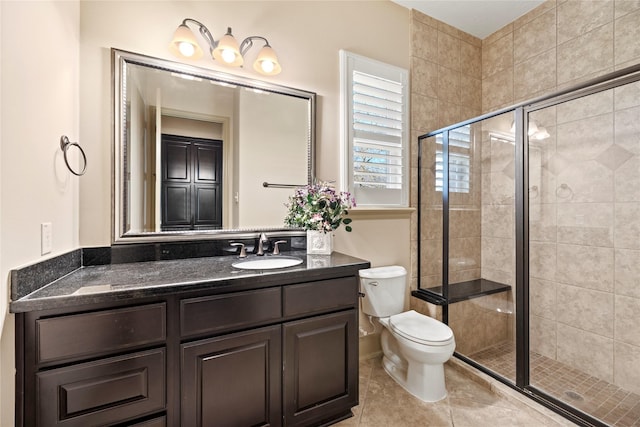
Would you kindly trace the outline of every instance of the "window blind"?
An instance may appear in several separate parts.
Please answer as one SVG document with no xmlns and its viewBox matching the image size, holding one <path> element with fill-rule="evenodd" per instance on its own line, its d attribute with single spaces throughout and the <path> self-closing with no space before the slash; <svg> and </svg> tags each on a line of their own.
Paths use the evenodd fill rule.
<svg viewBox="0 0 640 427">
<path fill-rule="evenodd" d="M 449 131 L 449 149 L 449 192 L 468 193 L 470 190 L 470 176 L 471 172 L 470 157 L 469 151 L 471 147 L 470 126 L 468 125 Z M 435 172 L 435 183 L 436 191 L 443 191 L 444 164 L 443 155 L 443 149 L 436 149 Z M 436 135 L 436 143 L 442 145 L 442 134 Z M 452 147 L 458 147 L 456 151 L 451 150 Z"/>
<path fill-rule="evenodd" d="M 352 92 L 353 170 L 353 182 L 355 186 L 363 187 L 389 189 L 402 189 L 405 165 L 403 161 L 404 157 L 402 140 L 405 123 L 403 122 L 404 108 L 403 83 L 353 70 L 352 79 Z"/>
</svg>

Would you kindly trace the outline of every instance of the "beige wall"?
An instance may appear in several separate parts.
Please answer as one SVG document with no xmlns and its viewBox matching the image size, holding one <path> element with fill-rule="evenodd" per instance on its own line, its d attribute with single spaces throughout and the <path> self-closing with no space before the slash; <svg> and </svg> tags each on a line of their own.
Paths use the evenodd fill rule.
<svg viewBox="0 0 640 427">
<path fill-rule="evenodd" d="M 87 1 L 81 3 L 81 50 L 82 60 L 81 93 L 82 112 L 81 135 L 88 140 L 87 153 L 94 165 L 81 184 L 81 212 L 92 212 L 81 216 L 80 238 L 83 246 L 110 245 L 111 173 L 110 163 L 112 134 L 110 121 L 104 119 L 111 117 L 110 48 L 114 47 L 157 57 L 174 60 L 167 47 L 174 30 L 183 18 L 190 17 L 205 23 L 217 38 L 230 25 L 238 39 L 257 33 L 266 36 L 278 54 L 284 70 L 278 76 L 262 79 L 318 93 L 317 132 L 317 176 L 324 180 L 339 180 L 339 49 L 344 49 L 398 66 L 409 68 L 410 11 L 391 2 L 329 1 L 309 2 L 272 1 L 238 2 L 175 2 Z M 203 58 L 193 63 L 198 66 L 262 78 L 253 71 L 224 68 L 211 60 Z M 149 7 L 153 7 L 154 19 L 141 21 L 138 17 L 147 15 Z M 367 16 L 366 20 L 355 17 Z"/>
<path fill-rule="evenodd" d="M 63 134 L 85 146 L 90 143 L 80 138 L 79 130 L 79 3 L 72 1 L 56 2 L 48 1 L 36 2 L 2 1 L 0 5 L 1 17 L 1 79 L 0 194 L 1 213 L 0 262 L 0 327 L 2 331 L 0 358 L 0 425 L 7 426 L 13 425 L 14 401 L 14 317 L 8 313 L 9 279 L 10 269 L 47 258 L 77 248 L 79 240 L 78 182 L 82 179 L 74 176 L 66 170 L 58 142 Z M 53 227 L 52 253 L 41 257 L 40 240 L 40 226 L 41 222 L 51 222 Z M 45 29 L 43 33 L 33 29 Z"/>
</svg>

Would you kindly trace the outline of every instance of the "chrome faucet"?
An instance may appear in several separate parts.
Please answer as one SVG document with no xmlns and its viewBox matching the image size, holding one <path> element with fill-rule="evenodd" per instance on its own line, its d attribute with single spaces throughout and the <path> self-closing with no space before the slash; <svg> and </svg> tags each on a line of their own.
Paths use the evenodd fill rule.
<svg viewBox="0 0 640 427">
<path fill-rule="evenodd" d="M 258 249 L 256 253 L 257 256 L 261 256 L 265 255 L 264 248 L 264 244 L 269 242 L 269 241 L 265 233 L 263 233 L 265 232 L 261 233 L 258 239 Z"/>
</svg>

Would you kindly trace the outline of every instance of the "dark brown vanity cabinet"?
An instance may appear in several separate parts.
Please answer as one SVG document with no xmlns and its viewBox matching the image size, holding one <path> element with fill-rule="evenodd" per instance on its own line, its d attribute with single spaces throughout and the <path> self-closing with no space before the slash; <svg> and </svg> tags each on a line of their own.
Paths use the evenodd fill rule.
<svg viewBox="0 0 640 427">
<path fill-rule="evenodd" d="M 75 311 L 64 309 L 19 313 L 17 317 L 17 363 L 18 369 L 17 426 L 95 426 L 100 425 L 191 426 L 302 426 L 325 425 L 349 416 L 358 399 L 357 276 L 348 276 L 222 293 L 202 291 L 188 294 L 178 293 L 155 298 L 97 305 L 86 305 Z"/>
</svg>

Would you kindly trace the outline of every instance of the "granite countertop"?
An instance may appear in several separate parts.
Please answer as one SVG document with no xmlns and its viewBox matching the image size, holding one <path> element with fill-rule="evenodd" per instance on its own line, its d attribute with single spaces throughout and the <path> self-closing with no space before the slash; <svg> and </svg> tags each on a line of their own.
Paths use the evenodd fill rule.
<svg viewBox="0 0 640 427">
<path fill-rule="evenodd" d="M 335 272 L 335 268 L 342 269 L 348 274 L 353 274 L 354 269 L 369 268 L 369 263 L 364 260 L 336 252 L 329 255 L 307 255 L 305 251 L 282 252 L 283 255 L 300 257 L 304 261 L 297 266 L 268 270 L 245 270 L 236 268 L 231 265 L 240 259 L 236 256 L 222 256 L 88 266 L 83 266 L 19 299 L 12 301 L 9 308 L 13 312 L 25 312 L 96 303 L 119 301 L 124 299 L 150 297 L 194 290 L 219 288 L 220 292 L 225 292 L 312 280 L 319 280 Z M 247 259 L 253 259 L 256 255 L 250 255 Z"/>
</svg>

